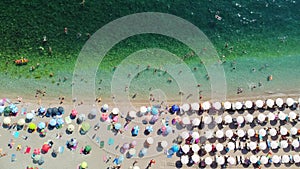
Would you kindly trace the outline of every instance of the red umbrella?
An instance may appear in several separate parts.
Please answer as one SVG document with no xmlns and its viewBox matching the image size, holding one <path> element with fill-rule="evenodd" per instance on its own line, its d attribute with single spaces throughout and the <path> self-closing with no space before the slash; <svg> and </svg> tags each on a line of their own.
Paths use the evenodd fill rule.
<svg viewBox="0 0 300 169">
<path fill-rule="evenodd" d="M 47 153 L 51 147 L 47 144 L 44 144 L 42 147 L 42 152 Z"/>
<path fill-rule="evenodd" d="M 40 154 L 40 149 L 37 148 L 36 150 L 35 148 L 33 153 L 36 155 Z"/>
<path fill-rule="evenodd" d="M 71 112 L 71 115 L 74 117 L 76 117 L 78 113 L 74 108 Z"/>
</svg>

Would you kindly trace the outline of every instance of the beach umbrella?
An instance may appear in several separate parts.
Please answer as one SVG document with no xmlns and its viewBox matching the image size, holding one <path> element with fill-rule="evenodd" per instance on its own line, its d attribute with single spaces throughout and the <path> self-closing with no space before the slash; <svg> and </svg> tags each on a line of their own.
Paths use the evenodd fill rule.
<svg viewBox="0 0 300 169">
<path fill-rule="evenodd" d="M 53 109 L 52 107 L 52 111 L 51 116 L 54 117 L 54 116 L 58 115 L 58 108 L 54 107 Z"/>
<path fill-rule="evenodd" d="M 269 130 L 269 134 L 272 136 L 276 136 L 277 134 L 277 130 L 274 128 L 272 128 Z"/>
<path fill-rule="evenodd" d="M 242 109 L 243 105 L 241 102 L 236 102 L 234 107 L 235 107 L 236 110 L 238 110 Z"/>
<path fill-rule="evenodd" d="M 26 115 L 26 119 L 31 120 L 33 119 L 34 115 L 33 113 L 27 113 Z"/>
<path fill-rule="evenodd" d="M 63 118 L 58 118 L 57 120 L 57 124 L 60 126 L 64 124 L 64 122 Z"/>
<path fill-rule="evenodd" d="M 140 156 L 141 155 L 143 156 L 147 154 L 148 149 L 146 148 L 142 148 L 140 152 Z"/>
<path fill-rule="evenodd" d="M 118 115 L 120 111 L 119 110 L 118 108 L 113 108 L 111 113 L 114 115 Z"/>
<path fill-rule="evenodd" d="M 145 114 L 147 111 L 147 107 L 143 106 L 141 106 L 140 109 L 140 113 Z"/>
<path fill-rule="evenodd" d="M 183 117 L 182 120 L 183 124 L 187 125 L 190 124 L 191 124 L 190 118 L 187 116 Z"/>
<path fill-rule="evenodd" d="M 17 123 L 19 126 L 23 126 L 25 124 L 25 120 L 26 119 L 23 118 L 19 119 Z"/>
<path fill-rule="evenodd" d="M 263 129 L 263 128 L 259 130 L 259 135 L 263 136 L 262 137 L 266 136 L 267 133 L 265 129 Z"/>
<path fill-rule="evenodd" d="M 44 129 L 46 126 L 47 125 L 43 122 L 40 122 L 38 125 L 39 130 L 40 129 Z"/>
<path fill-rule="evenodd" d="M 87 132 L 90 128 L 90 124 L 86 122 L 83 122 L 81 126 L 81 129 L 85 132 Z"/>
<path fill-rule="evenodd" d="M 201 106 L 203 110 L 208 110 L 212 107 L 211 106 L 210 102 L 206 101 L 207 102 L 203 102 Z"/>
<path fill-rule="evenodd" d="M 103 112 L 107 112 L 109 108 L 108 104 L 104 104 L 101 108 L 102 113 Z"/>
<path fill-rule="evenodd" d="M 231 115 L 227 115 L 224 117 L 225 123 L 229 123 L 227 124 L 232 123 L 232 116 Z"/>
<path fill-rule="evenodd" d="M 154 143 L 154 139 L 152 137 L 148 137 L 146 140 L 146 142 L 150 145 L 152 145 Z"/>
<path fill-rule="evenodd" d="M 223 138 L 224 137 L 224 133 L 223 130 L 218 130 L 216 133 L 216 137 L 219 138 Z"/>
<path fill-rule="evenodd" d="M 214 102 L 213 105 L 214 109 L 219 110 L 223 107 L 222 106 L 220 102 Z"/>
<path fill-rule="evenodd" d="M 251 109 L 253 106 L 253 102 L 248 100 L 248 101 L 245 102 L 245 106 L 247 109 Z"/>
<path fill-rule="evenodd" d="M 86 145 L 84 148 L 85 153 L 86 152 L 90 152 L 92 149 L 90 145 Z"/>
<path fill-rule="evenodd" d="M 75 126 L 71 124 L 69 124 L 67 128 L 68 131 L 73 132 L 75 128 Z"/>
<path fill-rule="evenodd" d="M 192 121 L 193 126 L 199 126 L 200 124 L 200 119 L 198 118 L 194 118 Z"/>
<path fill-rule="evenodd" d="M 257 100 L 255 103 L 256 107 L 258 108 L 262 108 L 264 106 L 264 102 L 261 100 Z"/>
<path fill-rule="evenodd" d="M 107 120 L 109 116 L 108 113 L 102 113 L 101 115 L 101 119 L 104 121 L 106 121 Z"/>
<path fill-rule="evenodd" d="M 213 130 L 206 130 L 205 132 L 205 136 L 207 139 L 211 139 L 212 138 L 214 133 Z"/>
<path fill-rule="evenodd" d="M 204 148 L 206 152 L 211 152 L 212 150 L 212 145 L 208 143 L 209 144 L 205 144 Z"/>
<path fill-rule="evenodd" d="M 212 121 L 212 117 L 208 115 L 209 116 L 205 116 L 203 120 L 204 120 L 204 124 L 210 124 Z"/>
<path fill-rule="evenodd" d="M 277 98 L 275 102 L 278 107 L 282 107 L 283 103 L 283 99 L 281 98 Z"/>
<path fill-rule="evenodd" d="M 194 153 L 191 158 L 193 158 L 191 159 L 195 162 L 193 163 L 196 163 L 200 162 L 200 156 L 198 154 Z"/>
<path fill-rule="evenodd" d="M 263 123 L 265 121 L 266 117 L 263 113 L 260 113 L 257 118 L 260 123 Z"/>
<path fill-rule="evenodd" d="M 239 124 L 243 124 L 244 122 L 244 117 L 242 116 L 238 116 L 237 119 L 237 123 Z"/>
<path fill-rule="evenodd" d="M 183 139 L 187 139 L 189 137 L 189 133 L 187 131 L 183 131 L 180 135 Z"/>
<path fill-rule="evenodd" d="M 43 148 L 41 149 L 43 153 L 47 153 L 51 147 L 50 146 L 49 144 L 45 144 L 41 147 Z"/>
<path fill-rule="evenodd" d="M 249 137 L 253 137 L 255 134 L 255 130 L 251 128 L 249 129 L 248 129 L 247 133 Z"/>
<path fill-rule="evenodd" d="M 180 111 L 180 109 L 178 105 L 172 105 L 171 110 L 174 114 L 175 113 L 179 111 Z"/>
<path fill-rule="evenodd" d="M 229 143 L 227 145 L 229 150 L 234 150 L 235 148 L 235 143 L 231 142 L 227 142 Z"/>
<path fill-rule="evenodd" d="M 293 120 L 296 119 L 297 116 L 295 112 L 291 111 L 289 114 L 289 118 Z"/>
<path fill-rule="evenodd" d="M 190 105 L 186 103 L 182 105 L 181 109 L 185 112 L 189 111 L 190 109 Z"/>
<path fill-rule="evenodd" d="M 197 152 L 201 149 L 200 148 L 198 144 L 192 144 L 191 149 L 192 147 L 192 151 L 196 153 Z"/>
<path fill-rule="evenodd" d="M 230 156 L 230 157 L 227 158 L 227 162 L 231 165 L 235 165 L 236 163 L 236 162 L 235 158 Z"/>
<path fill-rule="evenodd" d="M 135 118 L 137 116 L 135 111 L 131 111 L 130 110 L 129 115 L 131 118 Z"/>
<path fill-rule="evenodd" d="M 244 130 L 240 129 L 237 131 L 237 135 L 240 137 L 244 137 L 245 135 L 245 134 Z"/>
<path fill-rule="evenodd" d="M 291 98 L 287 98 L 286 103 L 289 107 L 291 106 L 295 103 L 294 99 Z"/>
<path fill-rule="evenodd" d="M 287 141 L 288 140 L 281 140 L 280 145 L 281 148 L 287 148 L 289 145 Z"/>
<path fill-rule="evenodd" d="M 274 155 L 272 158 L 273 163 L 275 163 L 275 164 L 280 162 L 281 158 L 277 155 Z"/>
<path fill-rule="evenodd" d="M 58 111 L 60 114 L 64 114 L 64 108 L 60 106 L 58 107 Z"/>
<path fill-rule="evenodd" d="M 295 149 L 299 147 L 299 141 L 296 139 L 295 138 L 292 142 L 292 145 Z"/>
<path fill-rule="evenodd" d="M 249 149 L 251 150 L 255 150 L 257 146 L 257 143 L 252 141 L 249 143 Z"/>
<path fill-rule="evenodd" d="M 251 114 L 247 114 L 245 118 L 247 122 L 252 123 L 254 118 L 253 119 L 253 115 Z"/>
<path fill-rule="evenodd" d="M 28 128 L 31 130 L 35 130 L 36 129 L 36 125 L 33 123 L 29 123 Z"/>
<path fill-rule="evenodd" d="M 233 135 L 233 131 L 231 130 L 226 130 L 225 135 L 227 136 L 225 137 L 232 138 Z"/>
<path fill-rule="evenodd" d="M 277 149 L 279 145 L 280 144 L 276 141 L 271 141 L 271 148 L 273 149 Z"/>
<path fill-rule="evenodd" d="M 6 117 L 3 119 L 3 123 L 6 125 L 9 125 L 11 122 L 11 118 L 10 117 Z"/>
<path fill-rule="evenodd" d="M 225 110 L 227 110 L 231 109 L 232 106 L 230 102 L 227 101 L 223 103 L 223 106 Z"/>
<path fill-rule="evenodd" d="M 261 150 L 265 150 L 267 147 L 267 145 L 265 141 L 261 142 L 259 144 L 259 149 Z"/>
<path fill-rule="evenodd" d="M 260 158 L 260 162 L 263 164 L 267 164 L 268 162 L 268 158 L 265 156 L 261 156 Z"/>
<path fill-rule="evenodd" d="M 200 107 L 199 103 L 192 103 L 191 105 L 191 109 L 194 111 L 198 111 L 200 108 Z"/>
<path fill-rule="evenodd" d="M 130 156 L 134 156 L 136 153 L 136 149 L 132 148 L 131 149 L 130 148 L 128 152 Z"/>
<path fill-rule="evenodd" d="M 182 146 L 181 145 L 181 149 L 185 154 L 189 152 L 190 150 L 190 149 L 189 145 L 185 144 Z"/>
<path fill-rule="evenodd" d="M 9 116 L 11 112 L 11 110 L 9 106 L 8 106 L 4 108 L 3 113 L 4 111 L 4 116 Z"/>
<path fill-rule="evenodd" d="M 161 142 L 161 146 L 162 148 L 166 148 L 168 146 L 168 142 L 164 140 L 164 141 Z"/>
<path fill-rule="evenodd" d="M 284 120 L 286 120 L 287 116 L 286 114 L 281 111 L 280 111 L 278 115 L 278 118 L 283 121 Z"/>
<path fill-rule="evenodd" d="M 49 123 L 50 126 L 56 126 L 57 123 L 55 119 L 51 119 Z"/>
<path fill-rule="evenodd" d="M 152 114 L 153 115 L 157 115 L 159 112 L 157 108 L 156 107 L 152 107 L 151 115 Z"/>
<path fill-rule="evenodd" d="M 86 169 L 88 166 L 87 162 L 83 161 L 80 165 L 81 169 Z"/>
<path fill-rule="evenodd" d="M 285 163 L 289 163 L 290 159 L 288 155 L 283 155 L 281 160 L 283 164 L 284 163 L 285 165 Z"/>
<path fill-rule="evenodd" d="M 151 126 L 147 126 L 146 129 L 148 132 L 153 132 L 153 127 Z M 163 125 L 163 127 L 164 127 L 164 126 Z M 166 129 L 165 128 L 165 130 L 166 130 Z"/>
<path fill-rule="evenodd" d="M 211 165 L 213 161 L 211 157 L 206 157 L 205 160 L 205 164 L 207 165 Z"/>
<path fill-rule="evenodd" d="M 300 162 L 300 158 L 299 154 L 295 154 L 293 157 L 293 159 L 295 163 L 299 163 Z"/>
<path fill-rule="evenodd" d="M 283 127 L 281 127 L 280 130 L 280 134 L 283 135 L 287 135 L 288 131 L 287 128 Z"/>
<path fill-rule="evenodd" d="M 270 99 L 267 99 L 266 103 L 269 108 L 273 108 L 274 104 L 275 104 L 274 100 Z"/>
<path fill-rule="evenodd" d="M 72 109 L 71 111 L 71 115 L 74 117 L 76 117 L 78 113 L 75 109 Z"/>
<path fill-rule="evenodd" d="M 175 144 L 174 144 L 171 149 L 172 151 L 176 153 L 177 152 L 179 151 L 179 146 Z"/>
<path fill-rule="evenodd" d="M 258 160 L 257 156 L 253 155 L 251 155 L 250 158 L 250 162 L 254 164 L 258 161 Z"/>
<path fill-rule="evenodd" d="M 267 115 L 269 121 L 271 121 L 275 120 L 275 114 L 271 112 Z"/>
<path fill-rule="evenodd" d="M 181 155 L 181 160 L 182 164 L 188 164 L 189 160 L 189 157 L 187 155 L 183 155 L 182 157 Z"/>
<path fill-rule="evenodd" d="M 114 126 L 114 127 L 116 130 L 120 130 L 122 126 L 121 125 L 120 123 L 116 123 Z"/>
<path fill-rule="evenodd" d="M 217 124 L 221 124 L 222 122 L 222 116 L 216 116 L 215 119 L 214 119 Z"/>
<path fill-rule="evenodd" d="M 192 134 L 193 139 L 199 139 L 200 137 L 199 133 L 196 131 L 195 130 Z"/>
<path fill-rule="evenodd" d="M 296 127 L 292 127 L 290 130 L 291 135 L 296 135 L 298 133 L 298 129 Z"/>
<path fill-rule="evenodd" d="M 225 162 L 225 158 L 222 156 L 220 156 L 216 158 L 216 160 L 219 165 L 223 165 Z"/>
<path fill-rule="evenodd" d="M 223 144 L 219 143 L 217 143 L 216 148 L 216 150 L 220 152 L 223 151 L 224 147 Z"/>
</svg>

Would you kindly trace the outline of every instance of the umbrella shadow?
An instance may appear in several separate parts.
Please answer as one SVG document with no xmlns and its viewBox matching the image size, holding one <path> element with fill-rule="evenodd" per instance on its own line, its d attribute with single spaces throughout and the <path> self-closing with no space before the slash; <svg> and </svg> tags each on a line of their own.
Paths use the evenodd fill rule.
<svg viewBox="0 0 300 169">
<path fill-rule="evenodd" d="M 235 110 L 228 110 L 227 113 L 231 115 L 233 115 L 235 112 Z"/>
<path fill-rule="evenodd" d="M 213 122 L 207 125 L 209 129 L 211 129 L 215 128 L 216 124 L 217 123 Z"/>
<path fill-rule="evenodd" d="M 243 110 L 237 110 L 238 114 L 244 114 L 246 112 Z"/>
<path fill-rule="evenodd" d="M 261 108 L 260 108 L 257 110 L 261 113 L 265 112 L 265 109 Z"/>
<path fill-rule="evenodd" d="M 200 136 L 199 141 L 202 145 L 203 144 L 207 141 L 207 138 L 204 136 Z"/>
<path fill-rule="evenodd" d="M 266 163 L 268 164 L 264 164 L 264 167 L 269 168 L 267 167 L 271 167 L 271 163 Z"/>
<path fill-rule="evenodd" d="M 275 126 L 277 124 L 277 120 L 273 120 L 269 122 L 271 123 L 270 124 L 273 126 Z"/>
<path fill-rule="evenodd" d="M 211 143 L 214 143 L 218 140 L 216 139 L 218 138 L 214 137 L 207 140 Z"/>
<path fill-rule="evenodd" d="M 276 109 L 274 108 L 269 108 L 267 109 L 269 112 L 273 112 L 272 113 L 276 111 Z"/>
<path fill-rule="evenodd" d="M 176 125 L 176 129 L 179 130 L 181 130 L 185 128 L 181 125 L 177 123 Z"/>
<path fill-rule="evenodd" d="M 267 148 L 261 151 L 264 153 L 267 153 L 271 150 L 269 148 Z"/>
<path fill-rule="evenodd" d="M 279 163 L 275 163 L 274 166 L 276 167 L 280 167 L 281 164 Z"/>
<path fill-rule="evenodd" d="M 290 152 L 291 151 L 291 147 L 289 145 L 287 148 L 283 148 L 283 151 L 286 152 Z"/>
<path fill-rule="evenodd" d="M 190 125 L 186 125 L 186 129 L 190 131 L 193 130 L 194 126 L 193 128 L 193 125 L 189 124 Z"/>
<path fill-rule="evenodd" d="M 273 140 L 277 140 L 278 139 L 278 135 L 274 135 L 276 136 L 271 136 L 272 141 Z"/>
<path fill-rule="evenodd" d="M 248 113 L 253 114 L 255 111 L 255 109 L 248 109 Z"/>
<path fill-rule="evenodd" d="M 298 167 L 300 167 L 300 163 L 296 163 L 294 164 Z"/>
<path fill-rule="evenodd" d="M 233 123 L 230 123 L 229 126 L 230 129 L 237 129 L 239 127 Z"/>
<path fill-rule="evenodd" d="M 245 148 L 241 150 L 242 155 L 243 154 L 247 154 L 249 151 Z"/>
<path fill-rule="evenodd" d="M 279 148 L 275 149 L 273 149 L 271 150 L 275 153 L 278 153 L 279 149 Z"/>
<path fill-rule="evenodd" d="M 226 138 L 224 137 L 222 138 L 218 138 L 218 142 L 221 143 L 222 143 L 226 142 Z"/>
</svg>

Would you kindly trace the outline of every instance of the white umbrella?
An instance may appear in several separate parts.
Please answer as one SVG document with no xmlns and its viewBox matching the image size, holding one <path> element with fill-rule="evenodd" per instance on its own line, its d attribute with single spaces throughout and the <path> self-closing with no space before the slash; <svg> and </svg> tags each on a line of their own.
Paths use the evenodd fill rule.
<svg viewBox="0 0 300 169">
<path fill-rule="evenodd" d="M 249 144 L 249 149 L 251 150 L 255 150 L 257 146 L 257 143 L 256 142 L 252 142 L 252 140 Z"/>
<path fill-rule="evenodd" d="M 295 138 L 292 142 L 292 145 L 294 148 L 298 148 L 299 146 L 299 141 L 296 139 Z"/>
<path fill-rule="evenodd" d="M 225 162 L 225 158 L 223 156 L 219 156 L 218 158 L 217 156 L 217 162 L 219 165 L 223 165 Z"/>
<path fill-rule="evenodd" d="M 293 120 L 296 119 L 296 115 L 297 116 L 295 112 L 291 111 L 289 114 L 289 118 Z"/>
<path fill-rule="evenodd" d="M 231 103 L 227 101 L 225 102 L 224 102 L 223 106 L 225 110 L 231 109 Z"/>
<path fill-rule="evenodd" d="M 210 124 L 212 121 L 212 117 L 210 116 L 205 116 L 203 120 L 204 120 L 204 124 Z"/>
<path fill-rule="evenodd" d="M 242 116 L 238 116 L 237 119 L 237 123 L 240 124 L 244 123 L 244 117 Z"/>
<path fill-rule="evenodd" d="M 216 116 L 215 119 L 214 119 L 217 124 L 221 124 L 222 122 L 222 116 Z"/>
<path fill-rule="evenodd" d="M 180 134 L 183 139 L 187 139 L 189 137 L 189 133 L 186 131 L 184 131 Z"/>
<path fill-rule="evenodd" d="M 168 142 L 164 140 L 165 141 L 161 141 L 161 146 L 162 148 L 166 148 L 168 146 Z"/>
<path fill-rule="evenodd" d="M 199 126 L 200 124 L 200 119 L 199 118 L 195 118 L 192 120 L 192 124 L 195 126 Z"/>
<path fill-rule="evenodd" d="M 261 142 L 260 141 L 259 146 L 260 150 L 264 150 L 268 147 L 267 146 L 265 141 Z"/>
<path fill-rule="evenodd" d="M 227 136 L 225 137 L 231 138 L 233 135 L 233 131 L 231 130 L 226 130 L 225 135 Z"/>
<path fill-rule="evenodd" d="M 9 125 L 11 122 L 11 118 L 10 117 L 6 117 L 3 119 L 3 123 L 7 125 Z"/>
<path fill-rule="evenodd" d="M 272 158 L 273 163 L 279 163 L 281 159 L 278 155 L 274 155 Z"/>
<path fill-rule="evenodd" d="M 19 119 L 17 123 L 19 126 L 23 126 L 25 124 L 25 120 L 26 119 L 23 118 Z"/>
<path fill-rule="evenodd" d="M 283 148 L 287 148 L 288 147 L 288 143 L 287 140 L 282 140 L 280 143 L 280 147 Z"/>
<path fill-rule="evenodd" d="M 212 107 L 211 106 L 210 102 L 206 101 L 207 102 L 203 102 L 202 105 L 203 110 L 208 110 Z"/>
<path fill-rule="evenodd" d="M 186 112 L 190 110 L 190 105 L 186 103 L 181 106 L 183 107 L 181 107 L 184 112 Z"/>
<path fill-rule="evenodd" d="M 106 111 L 110 108 L 109 107 L 107 104 L 104 104 L 102 107 L 103 110 Z"/>
<path fill-rule="evenodd" d="M 212 138 L 214 133 L 212 130 L 208 130 L 206 131 L 205 132 L 205 137 L 208 139 Z"/>
<path fill-rule="evenodd" d="M 251 109 L 253 106 L 253 102 L 248 100 L 248 101 L 245 102 L 245 106 L 247 109 Z"/>
<path fill-rule="evenodd" d="M 260 113 L 257 118 L 259 119 L 257 120 L 261 123 L 265 121 L 266 117 L 263 113 Z"/>
<path fill-rule="evenodd" d="M 275 102 L 273 102 L 275 101 L 271 99 L 267 99 L 266 103 L 269 108 L 273 108 Z"/>
<path fill-rule="evenodd" d="M 263 128 L 259 130 L 259 134 L 264 137 L 267 133 L 265 129 L 263 129 Z"/>
<path fill-rule="evenodd" d="M 220 110 L 222 106 L 220 102 L 215 102 L 214 101 L 213 106 L 216 110 Z"/>
<path fill-rule="evenodd" d="M 283 103 L 283 99 L 281 98 L 277 98 L 275 102 L 277 103 L 275 104 L 279 107 L 282 107 Z"/>
<path fill-rule="evenodd" d="M 289 163 L 290 159 L 288 155 L 283 155 L 282 158 L 281 162 L 282 160 L 282 163 Z"/>
<path fill-rule="evenodd" d="M 187 153 L 191 150 L 190 149 L 189 145 L 185 144 L 186 145 L 181 146 L 182 151 L 186 154 Z"/>
<path fill-rule="evenodd" d="M 183 165 L 188 164 L 189 160 L 189 157 L 187 155 L 183 155 L 182 157 L 181 155 L 181 160 L 182 164 L 185 164 Z"/>
<path fill-rule="evenodd" d="M 280 130 L 280 134 L 283 135 L 287 135 L 288 131 L 285 127 L 281 127 Z"/>
<path fill-rule="evenodd" d="M 183 124 L 187 125 L 190 124 L 191 124 L 190 118 L 187 116 L 185 116 L 185 118 L 184 116 L 182 120 Z"/>
<path fill-rule="evenodd" d="M 245 134 L 244 130 L 240 129 L 237 131 L 237 135 L 240 137 L 244 137 L 245 135 Z"/>
<path fill-rule="evenodd" d="M 219 138 L 223 138 L 224 137 L 224 133 L 223 130 L 218 130 L 216 133 L 216 137 Z"/>
<path fill-rule="evenodd" d="M 262 164 L 267 164 L 268 162 L 268 158 L 265 156 L 261 156 L 260 161 Z"/>
<path fill-rule="evenodd" d="M 291 98 L 287 98 L 286 103 L 289 107 L 291 106 L 295 103 L 294 99 Z"/>
<path fill-rule="evenodd" d="M 253 119 L 254 119 L 252 114 L 247 114 L 246 117 L 245 117 L 247 122 L 252 123 Z"/>
<path fill-rule="evenodd" d="M 225 121 L 225 123 L 232 123 L 232 119 L 231 115 L 226 115 L 224 119 Z"/>
<path fill-rule="evenodd" d="M 271 148 L 273 149 L 277 149 L 279 145 L 280 144 L 276 141 L 271 141 Z"/>
<path fill-rule="evenodd" d="M 271 121 L 275 120 L 275 114 L 270 112 L 267 116 L 269 121 Z"/>
<path fill-rule="evenodd" d="M 205 164 L 207 165 L 211 165 L 213 161 L 211 157 L 206 157 L 205 160 Z"/>
<path fill-rule="evenodd" d="M 248 129 L 247 133 L 249 137 L 253 137 L 255 134 L 255 130 L 251 128 L 249 129 Z"/>
<path fill-rule="evenodd" d="M 135 118 L 136 116 L 136 112 L 135 111 L 131 111 L 130 110 L 129 115 L 131 118 Z"/>
<path fill-rule="evenodd" d="M 296 153 L 293 157 L 295 163 L 299 163 L 300 161 L 300 156 L 297 154 Z"/>
<path fill-rule="evenodd" d="M 192 134 L 192 137 L 195 139 L 199 139 L 200 137 L 199 133 L 196 131 L 195 130 Z"/>
<path fill-rule="evenodd" d="M 205 147 L 204 147 L 206 152 L 211 152 L 212 150 L 212 145 L 210 144 L 206 144 Z"/>
<path fill-rule="evenodd" d="M 298 131 L 296 127 L 292 127 L 290 130 L 291 135 L 296 135 Z"/>
<path fill-rule="evenodd" d="M 117 108 L 113 108 L 112 110 L 112 114 L 117 115 L 119 114 L 119 109 Z"/>
<path fill-rule="evenodd" d="M 230 156 L 230 157 L 227 158 L 227 162 L 231 165 L 237 164 L 236 163 L 236 162 L 235 158 Z"/>
<path fill-rule="evenodd" d="M 27 113 L 26 115 L 26 119 L 30 120 L 33 119 L 34 115 L 33 113 Z"/>
<path fill-rule="evenodd" d="M 250 157 L 250 162 L 252 163 L 256 163 L 258 160 L 257 156 L 253 155 L 251 156 Z"/>
<path fill-rule="evenodd" d="M 72 124 L 69 124 L 67 128 L 68 131 L 73 132 L 75 128 L 76 127 Z"/>
<path fill-rule="evenodd" d="M 236 102 L 234 107 L 235 107 L 236 110 L 240 110 L 243 106 L 244 105 L 240 102 Z"/>
<path fill-rule="evenodd" d="M 199 103 L 192 103 L 191 105 L 191 109 L 194 111 L 198 111 L 200 107 Z"/>
<path fill-rule="evenodd" d="M 192 146 L 191 147 L 193 152 L 197 152 L 201 149 L 200 148 L 198 144 L 192 144 Z"/>
<path fill-rule="evenodd" d="M 281 111 L 278 115 L 278 118 L 281 120 L 286 120 L 287 115 Z"/>
<path fill-rule="evenodd" d="M 200 156 L 198 154 L 194 153 L 192 156 L 192 160 L 196 163 L 198 163 L 200 160 Z"/>
<path fill-rule="evenodd" d="M 231 142 L 228 142 L 227 147 L 228 145 L 229 150 L 234 150 L 235 148 L 235 143 Z"/>
<path fill-rule="evenodd" d="M 147 107 L 143 106 L 141 106 L 140 109 L 140 113 L 144 114 L 145 113 L 147 112 Z"/>
<path fill-rule="evenodd" d="M 136 149 L 132 148 L 130 149 L 129 149 L 128 153 L 130 153 L 128 154 L 132 156 L 136 154 Z"/>
<path fill-rule="evenodd" d="M 269 130 L 269 134 L 272 136 L 276 136 L 277 134 L 277 130 L 274 128 L 272 128 Z"/>
<path fill-rule="evenodd" d="M 224 147 L 223 144 L 219 143 L 217 143 L 216 148 L 216 150 L 220 152 L 223 151 Z"/>
<path fill-rule="evenodd" d="M 152 137 L 148 137 L 146 140 L 149 145 L 152 145 L 154 143 L 154 139 Z"/>
<path fill-rule="evenodd" d="M 257 100 L 255 103 L 255 104 L 258 108 L 262 108 L 264 106 L 264 102 L 261 100 Z"/>
</svg>

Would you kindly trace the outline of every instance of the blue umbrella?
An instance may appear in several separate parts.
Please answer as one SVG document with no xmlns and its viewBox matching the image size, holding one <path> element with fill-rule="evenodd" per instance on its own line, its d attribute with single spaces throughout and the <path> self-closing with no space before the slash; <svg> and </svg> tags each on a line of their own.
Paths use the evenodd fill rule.
<svg viewBox="0 0 300 169">
<path fill-rule="evenodd" d="M 38 110 L 39 113 L 45 113 L 46 109 L 44 107 L 40 107 Z"/>
<path fill-rule="evenodd" d="M 120 163 L 122 163 L 124 160 L 124 155 L 123 157 L 122 155 L 118 158 Z"/>
<path fill-rule="evenodd" d="M 54 126 L 56 125 L 56 120 L 55 119 L 51 119 L 49 125 Z"/>
<path fill-rule="evenodd" d="M 175 105 L 174 104 L 171 108 L 171 111 L 174 113 L 179 111 L 180 110 L 179 106 Z"/>
<path fill-rule="evenodd" d="M 58 125 L 63 125 L 64 124 L 64 120 L 62 118 L 58 118 L 56 122 L 57 122 Z"/>
<path fill-rule="evenodd" d="M 10 109 L 12 109 L 16 107 L 16 105 L 12 104 L 9 105 Z"/>
<path fill-rule="evenodd" d="M 153 107 L 152 110 L 152 115 L 157 115 L 159 112 L 157 108 Z"/>
<path fill-rule="evenodd" d="M 114 127 L 116 130 L 120 130 L 121 128 L 121 124 L 120 123 L 116 123 L 114 126 Z"/>
<path fill-rule="evenodd" d="M 174 144 L 171 149 L 173 152 L 178 152 L 179 150 L 179 146 L 175 144 Z"/>
<path fill-rule="evenodd" d="M 3 113 L 5 106 L 0 106 L 0 113 Z"/>
<path fill-rule="evenodd" d="M 16 114 L 18 112 L 18 108 L 17 107 L 13 107 L 12 109 L 12 113 Z"/>
<path fill-rule="evenodd" d="M 168 126 L 166 126 L 166 129 L 167 133 L 171 133 L 172 131 L 172 127 Z"/>
<path fill-rule="evenodd" d="M 44 129 L 46 126 L 47 125 L 43 122 L 40 122 L 38 125 L 39 130 L 40 129 Z"/>
<path fill-rule="evenodd" d="M 147 126 L 146 129 L 147 130 L 150 132 L 153 132 L 153 127 L 151 126 Z"/>
<path fill-rule="evenodd" d="M 138 130 L 139 132 L 139 126 L 136 126 L 135 125 L 134 130 Z"/>
</svg>

